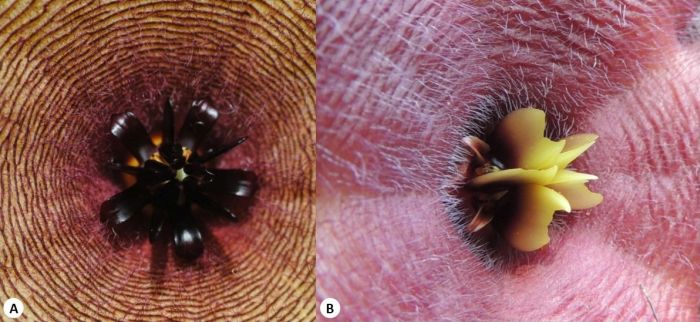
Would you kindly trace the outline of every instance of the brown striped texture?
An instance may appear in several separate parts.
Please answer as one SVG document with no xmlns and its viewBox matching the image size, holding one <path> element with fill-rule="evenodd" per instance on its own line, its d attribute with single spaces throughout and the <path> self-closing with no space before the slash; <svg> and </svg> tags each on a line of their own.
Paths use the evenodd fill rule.
<svg viewBox="0 0 700 322">
<path fill-rule="evenodd" d="M 314 320 L 315 210 L 315 1 L 155 1 L 0 1 L 0 300 L 15 296 L 25 303 L 24 320 L 226 320 Z M 222 140 L 249 134 L 250 140 L 218 162 L 221 168 L 235 167 L 253 169 L 261 178 L 263 184 L 245 221 L 210 225 L 204 254 L 195 264 L 184 263 L 173 257 L 172 250 L 140 240 L 128 242 L 114 237 L 97 219 L 100 203 L 124 187 L 104 168 L 113 144 L 108 134 L 109 115 L 131 109 L 150 128 L 157 127 L 163 101 L 172 94 L 181 107 L 193 98 L 208 98 L 222 111 L 215 135 Z"/>
</svg>

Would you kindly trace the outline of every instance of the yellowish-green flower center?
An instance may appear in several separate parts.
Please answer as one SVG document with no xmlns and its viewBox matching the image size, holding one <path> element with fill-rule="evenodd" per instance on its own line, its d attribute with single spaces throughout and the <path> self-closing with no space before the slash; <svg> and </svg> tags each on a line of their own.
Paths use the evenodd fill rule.
<svg viewBox="0 0 700 322">
<path fill-rule="evenodd" d="M 590 208 L 602 203 L 602 195 L 590 191 L 585 185 L 588 181 L 598 179 L 593 175 L 577 172 L 568 168 L 568 165 L 594 144 L 598 136 L 594 134 L 576 134 L 555 142 L 544 136 L 545 128 L 545 114 L 542 110 L 531 108 L 524 108 L 513 111 L 503 119 L 496 129 L 489 144 L 475 137 L 467 137 L 462 140 L 468 149 L 478 162 L 464 187 L 476 193 L 476 214 L 467 228 L 474 232 L 484 227 L 497 215 L 507 217 L 509 221 L 502 228 L 502 233 L 512 246 L 522 251 L 531 251 L 541 248 L 549 242 L 547 227 L 552 220 L 554 211 L 566 211 Z M 495 207 L 494 203 L 502 202 L 511 205 L 509 214 L 495 214 L 495 210 L 509 207 Z M 497 148 L 498 158 L 504 165 L 496 165 L 489 160 L 496 160 L 487 156 L 492 152 L 493 148 Z M 492 198 L 484 198 L 484 194 L 492 194 Z"/>
</svg>

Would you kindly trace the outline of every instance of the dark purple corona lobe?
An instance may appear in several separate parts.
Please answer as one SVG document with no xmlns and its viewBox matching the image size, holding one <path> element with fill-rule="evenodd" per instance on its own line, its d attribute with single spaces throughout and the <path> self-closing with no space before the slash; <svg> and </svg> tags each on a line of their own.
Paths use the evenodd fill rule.
<svg viewBox="0 0 700 322">
<path fill-rule="evenodd" d="M 141 210 L 146 205 L 150 202 L 151 198 L 144 186 L 137 184 L 115 195 L 103 203 L 101 207 L 100 216 L 101 220 L 115 226 L 117 226 L 125 223 L 136 216 Z"/>
<path fill-rule="evenodd" d="M 173 238 L 176 253 L 181 257 L 185 259 L 193 259 L 198 257 L 202 254 L 203 250 L 202 235 L 198 226 L 198 224 L 191 214 L 188 207 L 180 207 L 175 211 L 174 226 L 174 240 Z"/>
<path fill-rule="evenodd" d="M 206 191 L 220 191 L 234 196 L 243 197 L 251 197 L 255 189 L 255 176 L 252 172 L 236 169 L 212 169 L 208 171 L 212 174 L 212 180 L 208 183 L 202 185 L 202 189 Z"/>
<path fill-rule="evenodd" d="M 139 163 L 142 163 L 150 157 L 156 149 L 142 123 L 130 112 L 126 112 L 112 116 L 111 123 L 112 123 L 111 130 L 112 135 L 119 139 L 124 146 L 132 155 L 138 159 Z"/>
<path fill-rule="evenodd" d="M 193 151 L 197 149 L 200 144 L 209 132 L 212 129 L 218 118 L 218 111 L 203 101 L 194 101 L 186 117 L 185 122 L 180 132 L 178 139 L 179 143 Z"/>
<path fill-rule="evenodd" d="M 205 163 L 227 152 L 246 141 L 247 137 L 242 137 L 221 147 L 214 147 L 207 149 L 199 156 L 198 149 L 214 125 L 218 117 L 218 111 L 203 101 L 197 101 L 192 104 L 178 137 L 175 140 L 174 125 L 174 114 L 172 102 L 168 101 L 165 105 L 163 116 L 163 143 L 159 146 L 154 145 L 142 123 L 130 112 L 121 113 L 112 117 L 111 132 L 139 162 L 139 166 L 129 166 L 113 161 L 109 164 L 113 169 L 134 175 L 138 178 L 136 183 L 103 203 L 100 210 L 100 220 L 111 227 L 118 227 L 142 216 L 150 216 L 148 223 L 149 241 L 154 242 L 171 233 L 175 252 L 179 257 L 190 260 L 195 259 L 201 255 L 204 249 L 203 239 L 199 223 L 192 211 L 192 205 L 196 204 L 201 208 L 231 219 L 236 219 L 237 215 L 230 209 L 222 204 L 214 195 L 228 195 L 233 198 L 252 198 L 257 187 L 257 177 L 253 172 L 237 169 L 211 169 L 206 167 Z M 149 204 L 153 206 L 149 214 L 144 214 L 143 209 Z"/>
</svg>

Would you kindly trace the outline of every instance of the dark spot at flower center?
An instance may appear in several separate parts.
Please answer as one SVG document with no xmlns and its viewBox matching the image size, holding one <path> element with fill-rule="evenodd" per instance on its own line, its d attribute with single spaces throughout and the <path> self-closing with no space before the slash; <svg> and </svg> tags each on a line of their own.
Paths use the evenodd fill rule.
<svg viewBox="0 0 700 322">
<path fill-rule="evenodd" d="M 118 228 L 148 228 L 151 243 L 171 233 L 176 252 L 181 258 L 192 259 L 199 257 L 203 251 L 201 223 L 193 214 L 193 205 L 234 220 L 238 217 L 226 203 L 252 199 L 257 187 L 257 178 L 253 172 L 239 169 L 216 169 L 207 167 L 206 163 L 227 152 L 246 141 L 247 137 L 242 137 L 220 147 L 208 148 L 198 153 L 199 147 L 218 119 L 218 111 L 202 100 L 193 102 L 177 137 L 174 130 L 174 114 L 172 102 L 168 101 L 165 106 L 163 116 L 163 135 L 161 140 L 155 140 L 149 135 L 140 121 L 130 112 L 113 115 L 111 133 L 118 139 L 131 155 L 125 164 L 112 161 L 111 166 L 116 170 L 135 176 L 136 180 L 130 187 L 104 202 L 100 211 L 100 219 L 116 232 L 124 230 Z M 147 225 L 139 223 L 147 221 Z"/>
</svg>

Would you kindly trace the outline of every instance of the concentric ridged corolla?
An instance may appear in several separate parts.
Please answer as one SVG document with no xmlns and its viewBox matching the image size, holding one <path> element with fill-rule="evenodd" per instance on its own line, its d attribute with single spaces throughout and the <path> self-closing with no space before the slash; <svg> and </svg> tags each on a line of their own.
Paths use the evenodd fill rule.
<svg viewBox="0 0 700 322">
<path fill-rule="evenodd" d="M 467 179 L 463 186 L 472 197 L 476 212 L 467 229 L 472 232 L 478 231 L 499 217 L 501 224 L 495 229 L 515 248 L 522 251 L 534 251 L 549 243 L 548 226 L 551 222 L 555 211 L 566 211 L 590 208 L 602 203 L 602 195 L 590 191 L 586 185 L 587 181 L 598 179 L 594 175 L 577 172 L 569 168 L 570 163 L 592 146 L 597 138 L 596 134 L 576 134 L 555 142 L 544 136 L 545 128 L 545 112 L 534 108 L 522 108 L 514 111 L 503 118 L 490 138 L 489 144 L 474 136 L 467 136 L 462 140 L 473 157 L 464 175 Z"/>
<path fill-rule="evenodd" d="M 193 204 L 209 211 L 220 214 L 231 219 L 236 219 L 235 213 L 212 196 L 224 194 L 233 199 L 251 199 L 257 187 L 257 178 L 253 172 L 237 169 L 216 169 L 205 167 L 206 163 L 246 141 L 246 137 L 239 138 L 230 143 L 217 148 L 200 149 L 202 144 L 218 119 L 218 111 L 204 101 L 194 101 L 176 138 L 174 128 L 174 114 L 172 102 L 168 101 L 163 110 L 162 137 L 150 136 L 141 122 L 130 111 L 112 116 L 111 134 L 119 140 L 131 156 L 123 162 L 113 160 L 111 166 L 115 169 L 134 176 L 137 180 L 125 180 L 132 185 L 101 204 L 100 219 L 113 229 L 147 218 L 150 242 L 163 238 L 171 233 L 176 254 L 185 259 L 195 259 L 203 253 L 203 238 L 199 221 L 193 214 Z"/>
</svg>

